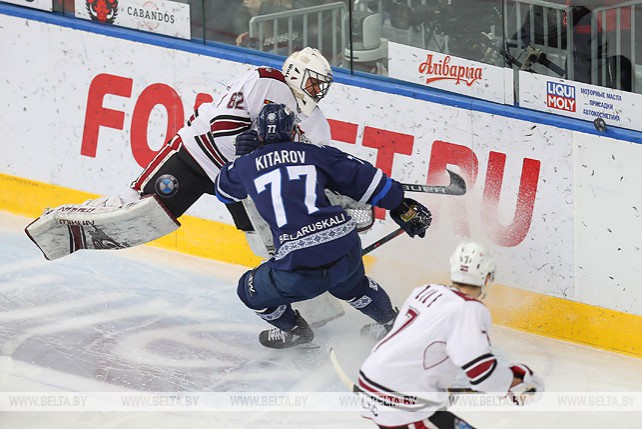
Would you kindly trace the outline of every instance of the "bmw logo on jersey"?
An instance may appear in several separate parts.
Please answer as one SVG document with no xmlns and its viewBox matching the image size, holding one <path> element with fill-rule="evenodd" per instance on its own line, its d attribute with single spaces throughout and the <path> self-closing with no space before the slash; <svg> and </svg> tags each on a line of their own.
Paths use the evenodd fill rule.
<svg viewBox="0 0 642 429">
<path fill-rule="evenodd" d="M 167 198 L 171 197 L 177 193 L 179 186 L 179 182 L 174 176 L 169 174 L 166 174 L 161 176 L 156 180 L 155 187 L 157 194 L 162 197 Z"/>
</svg>

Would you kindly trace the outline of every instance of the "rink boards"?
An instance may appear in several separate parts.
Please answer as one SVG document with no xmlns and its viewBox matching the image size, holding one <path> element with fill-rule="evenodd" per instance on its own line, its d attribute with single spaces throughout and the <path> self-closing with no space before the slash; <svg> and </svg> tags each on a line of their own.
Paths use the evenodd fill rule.
<svg viewBox="0 0 642 429">
<path fill-rule="evenodd" d="M 477 110 L 468 102 L 446 104 L 361 87 L 358 80 L 340 74 L 322 106 L 332 126 L 332 145 L 369 161 L 403 183 L 445 184 L 445 167 L 456 169 L 466 180 L 469 192 L 463 197 L 413 194 L 433 211 L 434 221 L 426 240 L 399 238 L 377 250 L 368 270 L 385 286 L 394 285 L 392 296 L 401 299 L 418 283 L 446 279 L 448 254 L 466 236 L 491 246 L 498 258 L 498 283 L 489 302 L 495 323 L 641 356 L 642 352 L 642 291 L 637 285 L 642 238 L 639 158 L 642 154 L 639 144 L 539 123 L 525 115 Z M 253 66 L 167 46 L 155 46 L 126 39 L 131 32 L 120 30 L 117 37 L 0 13 L 0 56 L 9 59 L 0 71 L 1 89 L 3 112 L 0 129 L 4 142 L 0 147 L 0 209 L 35 217 L 47 206 L 81 201 L 92 196 L 111 194 L 124 189 L 199 103 L 220 99 L 227 83 Z M 211 197 L 204 197 L 181 219 L 182 229 L 154 243 L 160 247 L 248 266 L 258 264 L 225 208 Z M 393 223 L 379 214 L 381 220 L 362 237 L 365 246 L 393 228 Z"/>
</svg>

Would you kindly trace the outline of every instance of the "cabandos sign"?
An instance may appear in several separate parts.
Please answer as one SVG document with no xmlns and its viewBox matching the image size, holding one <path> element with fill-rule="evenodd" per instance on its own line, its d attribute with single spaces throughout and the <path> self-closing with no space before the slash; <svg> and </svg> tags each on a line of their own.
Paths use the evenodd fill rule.
<svg viewBox="0 0 642 429">
<path fill-rule="evenodd" d="M 173 1 L 159 0 L 75 0 L 75 17 L 86 19 L 100 23 L 109 24 L 187 39 L 191 38 L 190 21 L 190 5 Z"/>
</svg>

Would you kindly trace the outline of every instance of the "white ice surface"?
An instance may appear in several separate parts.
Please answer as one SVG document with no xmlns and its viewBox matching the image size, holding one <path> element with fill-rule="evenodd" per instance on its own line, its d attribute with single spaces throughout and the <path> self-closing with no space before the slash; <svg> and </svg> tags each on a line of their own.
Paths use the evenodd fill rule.
<svg viewBox="0 0 642 429">
<path fill-rule="evenodd" d="M 245 268 L 145 247 L 118 251 L 80 252 L 57 261 L 46 261 L 22 231 L 29 220 L 0 212 L 0 392 L 119 392 L 123 391 L 254 392 L 340 392 L 345 390 L 329 362 L 327 351 L 333 345 L 348 374 L 353 377 L 373 343 L 358 337 L 359 327 L 369 320 L 349 307 L 345 316 L 316 331 L 317 350 L 267 350 L 257 343 L 257 333 L 268 326 L 243 305 L 235 295 L 236 281 Z M 373 424 L 359 417 L 359 412 L 242 412 L 0 412 L 0 428 L 248 428 L 375 428 Z M 495 326 L 491 337 L 497 353 L 503 359 L 527 363 L 546 379 L 547 391 L 642 392 L 642 360 Z M 642 412 L 482 412 L 458 413 L 477 428 L 642 428 Z"/>
</svg>

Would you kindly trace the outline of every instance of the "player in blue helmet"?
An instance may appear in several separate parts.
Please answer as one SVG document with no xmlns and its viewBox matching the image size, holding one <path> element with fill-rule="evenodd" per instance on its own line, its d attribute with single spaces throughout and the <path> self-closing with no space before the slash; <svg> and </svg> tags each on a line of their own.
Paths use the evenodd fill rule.
<svg viewBox="0 0 642 429">
<path fill-rule="evenodd" d="M 236 140 L 236 155 L 240 156 L 251 152 L 264 144 L 276 142 L 290 141 L 293 140 L 295 131 L 295 120 L 294 113 L 282 104 L 270 103 L 262 109 L 257 118 L 258 126 L 258 130 L 250 130 L 240 134 Z"/>
<path fill-rule="evenodd" d="M 266 105 L 259 114 L 258 119 L 258 138 L 265 144 L 276 142 L 291 141 L 293 137 L 295 122 L 294 113 L 281 104 L 276 104 L 272 103 Z"/>
<path fill-rule="evenodd" d="M 373 319 L 383 334 L 390 329 L 396 314 L 385 290 L 372 279 L 366 276 L 361 256 L 361 243 L 354 221 L 341 206 L 330 203 L 324 191 L 328 189 L 362 202 L 391 210 L 391 216 L 411 237 L 424 235 L 431 222 L 431 215 L 427 208 L 415 201 L 405 197 L 401 185 L 370 164 L 332 147 L 303 144 L 291 141 L 295 125 L 292 115 L 283 105 L 267 104 L 258 115 L 258 131 L 237 137 L 237 152 L 244 146 L 245 154 L 223 167 L 216 183 L 216 195 L 223 203 L 230 204 L 251 197 L 259 213 L 270 227 L 275 247 L 274 255 L 258 267 L 245 273 L 239 281 L 237 292 L 241 300 L 275 328 L 260 333 L 259 340 L 264 346 L 279 349 L 307 343 L 313 340 L 314 334 L 303 317 L 291 307 L 292 303 L 310 299 L 327 291 Z M 246 143 L 239 144 L 246 137 Z"/>
</svg>

